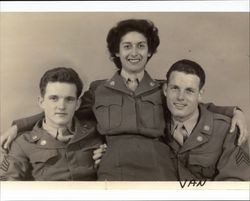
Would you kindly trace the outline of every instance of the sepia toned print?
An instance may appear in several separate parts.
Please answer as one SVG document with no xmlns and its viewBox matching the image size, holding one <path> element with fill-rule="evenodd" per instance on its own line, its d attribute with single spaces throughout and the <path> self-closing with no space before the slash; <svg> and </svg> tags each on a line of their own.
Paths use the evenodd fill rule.
<svg viewBox="0 0 250 201">
<path fill-rule="evenodd" d="M 91 82 L 97 80 L 110 79 L 116 70 L 115 65 L 110 61 L 105 39 L 109 29 L 121 20 L 133 18 L 151 20 L 159 28 L 160 44 L 155 55 L 148 61 L 146 70 L 153 78 L 163 80 L 167 71 L 174 62 L 183 58 L 194 60 L 202 65 L 206 73 L 208 80 L 202 102 L 213 102 L 217 105 L 237 106 L 244 112 L 245 116 L 249 118 L 248 98 L 249 76 L 248 72 L 249 50 L 247 45 L 249 41 L 247 26 L 249 16 L 245 13 L 118 13 L 17 13 L 2 13 L 1 34 L 4 41 L 1 45 L 1 133 L 8 129 L 13 120 L 39 113 L 40 110 L 35 103 L 38 89 L 35 83 L 43 72 L 54 66 L 72 66 L 80 75 L 86 84 L 85 91 L 89 88 Z M 177 188 L 192 186 L 210 186 L 197 180 L 189 181 L 176 184 Z M 237 160 L 247 161 L 245 155 L 239 154 L 235 156 Z"/>
</svg>

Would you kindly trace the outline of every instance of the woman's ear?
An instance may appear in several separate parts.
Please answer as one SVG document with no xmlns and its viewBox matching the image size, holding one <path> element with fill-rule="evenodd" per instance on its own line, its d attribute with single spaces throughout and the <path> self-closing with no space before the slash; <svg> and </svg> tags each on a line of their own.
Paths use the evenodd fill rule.
<svg viewBox="0 0 250 201">
<path fill-rule="evenodd" d="M 116 58 L 117 57 L 120 57 L 120 54 L 119 53 L 115 53 Z"/>
</svg>

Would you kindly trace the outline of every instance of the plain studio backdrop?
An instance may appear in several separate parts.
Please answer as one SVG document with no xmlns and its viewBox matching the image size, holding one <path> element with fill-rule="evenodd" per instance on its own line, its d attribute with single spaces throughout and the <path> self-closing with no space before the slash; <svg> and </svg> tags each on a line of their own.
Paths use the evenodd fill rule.
<svg viewBox="0 0 250 201">
<path fill-rule="evenodd" d="M 80 75 L 85 85 L 84 89 L 87 89 L 92 80 L 110 78 L 116 70 L 115 66 L 110 60 L 106 45 L 106 36 L 110 28 L 121 20 L 131 18 L 144 18 L 152 20 L 158 28 L 161 42 L 157 52 L 149 62 L 146 68 L 153 78 L 160 79 L 165 79 L 165 75 L 170 66 L 178 60 L 186 58 L 198 62 L 205 70 L 207 77 L 203 102 L 213 102 L 218 105 L 226 106 L 238 105 L 244 112 L 248 121 L 248 126 L 250 130 L 249 84 L 249 13 L 208 12 L 192 13 L 145 12 L 137 13 L 100 12 L 58 13 L 1 13 L 0 30 L 0 64 L 1 70 L 0 74 L 1 84 L 1 133 L 10 127 L 12 120 L 32 115 L 41 111 L 37 103 L 37 97 L 39 93 L 39 80 L 45 71 L 51 68 L 62 66 L 74 68 Z"/>
</svg>

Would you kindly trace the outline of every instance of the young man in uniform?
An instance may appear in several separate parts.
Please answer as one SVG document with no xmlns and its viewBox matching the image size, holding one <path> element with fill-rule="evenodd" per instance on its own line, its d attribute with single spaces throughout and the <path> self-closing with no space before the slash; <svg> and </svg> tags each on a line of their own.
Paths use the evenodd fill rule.
<svg viewBox="0 0 250 201">
<path fill-rule="evenodd" d="M 86 124 L 82 125 L 74 116 L 75 111 L 79 108 L 81 102 L 80 97 L 83 86 L 82 82 L 78 75 L 73 69 L 61 67 L 47 71 L 40 80 L 40 87 L 39 106 L 43 109 L 45 116 L 42 120 L 38 121 L 31 131 L 27 131 L 14 140 L 10 149 L 9 154 L 5 156 L 0 168 L 1 180 L 45 180 L 49 181 L 68 180 L 97 180 L 96 171 L 92 157 L 94 148 L 95 150 L 102 143 L 101 136 L 96 132 L 95 125 Z"/>
<path fill-rule="evenodd" d="M 247 142 L 241 146 L 237 146 L 237 131 L 230 133 L 230 127 L 231 119 L 224 115 L 211 112 L 206 109 L 200 102 L 203 93 L 205 81 L 205 72 L 199 64 L 189 60 L 180 60 L 171 66 L 166 75 L 167 81 L 163 88 L 166 99 L 168 109 L 167 114 L 169 113 L 167 123 L 166 136 L 167 144 L 172 148 L 174 161 L 176 168 L 179 181 L 190 180 L 210 180 L 214 181 L 218 180 L 222 181 L 233 180 L 249 180 L 250 175 L 249 162 L 249 152 Z"/>
</svg>

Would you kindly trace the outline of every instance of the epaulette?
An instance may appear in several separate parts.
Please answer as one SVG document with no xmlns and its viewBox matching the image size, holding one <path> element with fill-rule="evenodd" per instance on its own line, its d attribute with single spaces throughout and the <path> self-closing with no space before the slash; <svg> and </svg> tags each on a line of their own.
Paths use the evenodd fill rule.
<svg viewBox="0 0 250 201">
<path fill-rule="evenodd" d="M 96 80 L 92 82 L 91 81 L 90 88 L 96 88 L 103 83 L 108 81 L 110 79 L 105 79 L 101 80 Z"/>
<path fill-rule="evenodd" d="M 230 124 L 231 122 L 231 118 L 227 116 L 222 114 L 214 113 L 214 119 L 219 120 L 225 121 L 226 122 Z"/>
<path fill-rule="evenodd" d="M 158 84 L 163 85 L 166 81 L 167 80 L 161 79 L 155 79 L 155 80 Z"/>
</svg>

